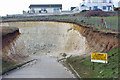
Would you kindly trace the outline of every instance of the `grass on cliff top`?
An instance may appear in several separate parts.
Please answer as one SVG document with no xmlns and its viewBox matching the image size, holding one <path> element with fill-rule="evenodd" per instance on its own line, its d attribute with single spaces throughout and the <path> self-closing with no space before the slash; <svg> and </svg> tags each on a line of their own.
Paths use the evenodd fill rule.
<svg viewBox="0 0 120 80">
<path fill-rule="evenodd" d="M 86 24 L 90 24 L 92 26 L 103 26 L 101 27 L 105 28 L 109 30 L 113 30 L 118 31 L 119 27 L 118 29 L 118 16 L 102 17 L 88 17 L 90 18 L 86 17 L 68 17 L 64 16 L 66 17 L 57 16 L 56 19 L 68 19 L 73 20 L 77 19 L 79 21 L 84 20 L 84 21 L 88 23 Z M 105 25 L 101 23 L 101 19 L 104 19 Z M 101 31 L 104 29 L 99 30 Z"/>
<path fill-rule="evenodd" d="M 70 63 L 82 78 L 118 78 L 118 75 L 120 75 L 120 73 L 118 73 L 118 62 L 119 58 L 118 60 L 118 55 L 120 52 L 120 48 L 112 50 L 109 52 L 108 53 L 108 61 L 107 65 L 106 65 L 102 63 L 94 63 L 95 67 L 95 70 L 92 70 L 92 65 L 90 56 L 85 58 L 80 57 L 76 56 L 77 57 L 71 57 L 66 60 L 66 63 Z"/>
</svg>

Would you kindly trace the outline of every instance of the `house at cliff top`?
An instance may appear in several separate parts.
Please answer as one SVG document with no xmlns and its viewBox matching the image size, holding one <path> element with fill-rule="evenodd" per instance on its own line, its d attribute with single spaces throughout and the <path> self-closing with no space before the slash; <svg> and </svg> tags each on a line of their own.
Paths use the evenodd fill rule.
<svg viewBox="0 0 120 80">
<path fill-rule="evenodd" d="M 120 0 L 118 3 L 118 8 L 120 11 Z"/>
<path fill-rule="evenodd" d="M 80 11 L 85 10 L 96 10 L 109 11 L 114 11 L 114 6 L 112 0 L 86 0 L 88 1 L 83 0 L 83 1 L 80 5 Z"/>
<path fill-rule="evenodd" d="M 62 9 L 62 4 L 32 4 L 28 7 L 31 9 L 27 12 L 29 13 L 33 13 L 37 14 L 42 13 L 61 13 Z"/>
</svg>

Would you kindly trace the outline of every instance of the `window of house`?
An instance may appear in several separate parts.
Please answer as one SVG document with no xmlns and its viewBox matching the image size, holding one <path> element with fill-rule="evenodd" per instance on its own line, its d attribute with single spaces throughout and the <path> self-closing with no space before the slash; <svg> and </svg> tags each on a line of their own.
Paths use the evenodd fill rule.
<svg viewBox="0 0 120 80">
<path fill-rule="evenodd" d="M 44 8 L 41 8 L 41 11 L 44 11 Z"/>
<path fill-rule="evenodd" d="M 98 6 L 94 6 L 94 10 L 97 10 L 98 8 Z"/>
<path fill-rule="evenodd" d="M 34 14 L 35 12 L 34 8 L 33 7 L 32 9 L 31 9 Z"/>
<path fill-rule="evenodd" d="M 59 11 L 59 8 L 54 8 L 54 11 Z"/>
<path fill-rule="evenodd" d="M 103 10 L 106 10 L 106 6 L 103 6 Z"/>
<path fill-rule="evenodd" d="M 33 8 L 30 10 L 35 11 Z"/>
<path fill-rule="evenodd" d="M 57 8 L 57 11 L 59 11 L 59 8 Z"/>
<path fill-rule="evenodd" d="M 44 8 L 44 11 L 46 11 L 46 8 Z"/>
<path fill-rule="evenodd" d="M 56 11 L 56 8 L 54 8 L 54 11 Z"/>
<path fill-rule="evenodd" d="M 89 7 L 89 10 L 91 10 L 91 7 Z"/>
<path fill-rule="evenodd" d="M 111 6 L 108 6 L 108 11 L 112 10 L 111 9 Z"/>
<path fill-rule="evenodd" d="M 41 11 L 46 11 L 46 8 L 41 8 Z"/>
</svg>

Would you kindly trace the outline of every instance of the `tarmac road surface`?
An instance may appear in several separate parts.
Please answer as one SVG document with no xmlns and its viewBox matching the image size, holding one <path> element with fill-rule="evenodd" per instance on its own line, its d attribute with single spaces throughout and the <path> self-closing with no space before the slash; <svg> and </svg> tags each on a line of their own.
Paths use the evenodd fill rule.
<svg viewBox="0 0 120 80">
<path fill-rule="evenodd" d="M 3 78 L 75 78 L 73 74 L 66 68 L 65 68 L 61 63 L 57 62 L 56 58 L 53 58 L 49 56 L 45 55 L 31 55 L 33 56 L 29 56 L 38 60 L 33 62 L 32 62 L 21 68 L 11 72 L 6 75 L 3 76 Z"/>
</svg>

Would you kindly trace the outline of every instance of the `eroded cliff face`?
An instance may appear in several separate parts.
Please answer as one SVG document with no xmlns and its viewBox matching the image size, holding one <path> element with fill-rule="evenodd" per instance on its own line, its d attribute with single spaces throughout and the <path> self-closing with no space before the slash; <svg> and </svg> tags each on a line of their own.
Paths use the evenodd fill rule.
<svg viewBox="0 0 120 80">
<path fill-rule="evenodd" d="M 112 49 L 114 49 L 120 47 L 120 44 L 119 46 L 118 42 L 120 39 L 120 38 L 116 37 L 119 35 L 116 33 L 106 33 L 98 31 L 93 30 L 93 28 L 82 27 L 76 26 L 75 29 L 80 32 L 81 35 L 85 37 L 86 37 L 86 39 L 89 49 L 90 52 L 107 52 L 111 50 Z"/>
<path fill-rule="evenodd" d="M 61 53 L 66 53 L 68 55 L 80 55 L 78 56 L 85 54 L 87 50 L 86 51 L 87 46 L 85 37 L 82 36 L 78 31 L 74 30 L 74 25 L 72 24 L 67 23 L 51 22 L 11 22 L 6 25 L 9 25 L 11 28 L 11 26 L 18 27 L 20 31 L 21 35 L 21 36 L 23 39 L 26 47 L 29 53 L 34 53 L 39 52 L 40 54 L 47 53 L 54 56 L 60 56 Z"/>
<path fill-rule="evenodd" d="M 2 66 L 4 72 L 6 69 L 6 68 L 17 65 L 18 64 L 20 64 L 26 61 L 27 59 L 27 52 L 23 41 L 21 37 L 20 36 L 19 29 L 15 30 L 12 31 L 13 32 L 9 32 L 10 30 L 7 28 L 3 28 L 5 29 L 1 28 L 3 31 L 0 39 L 2 39 L 2 47 L 0 51 L 0 58 L 2 58 L 2 63 L 3 61 Z"/>
<path fill-rule="evenodd" d="M 74 24 L 68 23 L 50 22 L 10 22 L 8 23 L 4 23 L 11 27 L 14 26 L 14 27 L 18 27 L 20 30 L 21 36 L 24 41 L 26 47 L 28 52 L 31 53 L 35 53 L 39 51 L 39 53 L 49 53 L 50 55 L 59 56 L 60 53 L 65 53 L 68 55 L 90 55 L 91 52 L 106 52 L 112 49 L 119 47 L 118 42 L 119 38 L 116 37 L 117 34 L 109 33 L 103 33 L 96 31 L 95 31 L 91 28 L 84 27 Z"/>
</svg>

